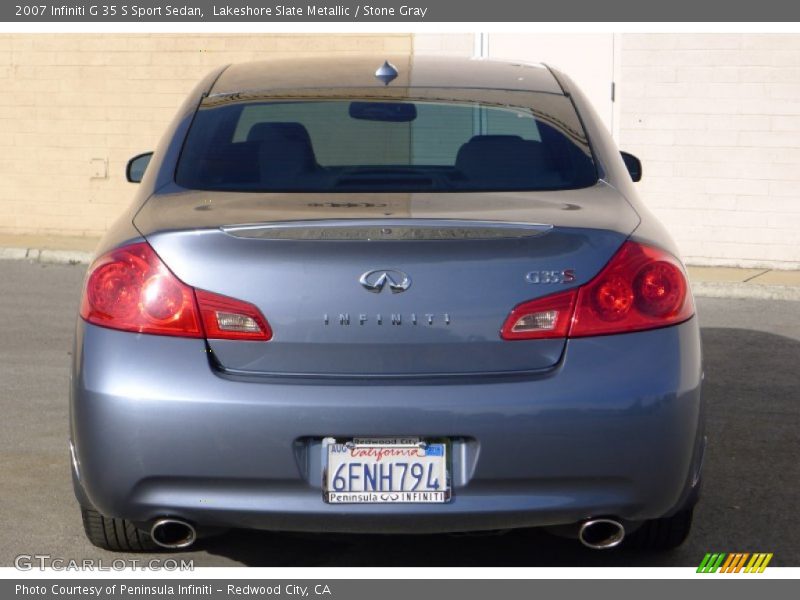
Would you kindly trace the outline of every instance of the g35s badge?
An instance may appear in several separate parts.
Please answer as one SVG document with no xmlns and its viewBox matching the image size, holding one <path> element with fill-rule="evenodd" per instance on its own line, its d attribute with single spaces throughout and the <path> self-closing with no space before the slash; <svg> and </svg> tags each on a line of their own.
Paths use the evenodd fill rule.
<svg viewBox="0 0 800 600">
<path fill-rule="evenodd" d="M 570 283 L 574 281 L 576 277 L 574 269 L 565 269 L 563 270 L 539 270 L 528 272 L 525 277 L 527 282 L 533 284 L 549 284 Z"/>
</svg>

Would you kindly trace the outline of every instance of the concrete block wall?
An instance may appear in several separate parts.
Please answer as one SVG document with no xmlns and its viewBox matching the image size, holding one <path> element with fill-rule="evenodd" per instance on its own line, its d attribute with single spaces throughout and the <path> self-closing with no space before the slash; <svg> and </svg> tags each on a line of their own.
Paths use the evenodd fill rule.
<svg viewBox="0 0 800 600">
<path fill-rule="evenodd" d="M 692 264 L 800 269 L 800 35 L 766 34 L 625 34 L 621 36 L 621 72 L 617 75 L 620 122 L 619 145 L 643 159 L 645 176 L 639 187 L 644 200 L 665 223 L 681 247 L 685 259 Z"/>
<path fill-rule="evenodd" d="M 363 52 L 388 53 L 411 53 L 413 36 L 406 34 L 356 35 L 282 35 L 106 34 L 98 35 L 0 34 L 0 234 L 63 234 L 75 236 L 100 236 L 129 203 L 135 188 L 124 180 L 124 165 L 132 155 L 152 149 L 187 93 L 206 72 L 221 64 L 274 57 Z"/>
</svg>

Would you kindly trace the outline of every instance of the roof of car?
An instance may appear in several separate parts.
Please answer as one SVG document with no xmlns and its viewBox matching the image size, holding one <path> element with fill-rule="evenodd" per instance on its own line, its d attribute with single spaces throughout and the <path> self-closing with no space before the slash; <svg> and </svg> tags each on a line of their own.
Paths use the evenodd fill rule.
<svg viewBox="0 0 800 600">
<path fill-rule="evenodd" d="M 541 64 L 455 57 L 404 55 L 372 55 L 325 56 L 296 59 L 281 59 L 230 65 L 219 77 L 210 91 L 210 95 L 225 95 L 243 92 L 290 90 L 364 88 L 382 89 L 391 88 L 447 88 L 528 91 L 563 94 L 561 87 L 547 67 Z M 385 60 L 397 69 L 397 78 L 386 85 L 376 77 L 376 71 L 383 65 Z"/>
</svg>

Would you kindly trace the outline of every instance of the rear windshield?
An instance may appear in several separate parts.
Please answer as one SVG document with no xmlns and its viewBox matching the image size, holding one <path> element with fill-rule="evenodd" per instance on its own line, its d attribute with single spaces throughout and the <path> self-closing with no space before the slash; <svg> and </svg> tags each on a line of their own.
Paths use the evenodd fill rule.
<svg viewBox="0 0 800 600">
<path fill-rule="evenodd" d="M 533 107 L 514 107 L 467 103 L 425 101 L 303 100 L 233 103 L 200 108 L 192 124 L 177 167 L 176 182 L 189 189 L 264 192 L 420 192 L 544 190 L 572 189 L 593 185 L 598 177 L 586 138 L 568 98 L 551 95 L 547 100 L 550 110 L 546 113 Z M 554 102 L 562 115 L 553 115 Z"/>
</svg>

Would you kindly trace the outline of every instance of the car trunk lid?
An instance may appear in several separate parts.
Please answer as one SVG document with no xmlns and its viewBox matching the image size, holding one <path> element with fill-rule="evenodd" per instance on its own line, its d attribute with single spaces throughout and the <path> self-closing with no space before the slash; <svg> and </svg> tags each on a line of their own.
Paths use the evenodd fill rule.
<svg viewBox="0 0 800 600">
<path fill-rule="evenodd" d="M 249 194 L 192 192 L 176 189 L 150 199 L 136 217 L 135 224 L 174 273 L 191 286 L 251 302 L 260 309 L 274 330 L 270 342 L 208 340 L 218 365 L 230 372 L 286 376 L 368 377 L 427 376 L 528 372 L 550 368 L 560 360 L 566 340 L 503 341 L 498 333 L 510 310 L 517 304 L 585 283 L 600 270 L 639 222 L 637 215 L 615 190 L 602 183 L 590 189 L 557 192 L 445 194 Z M 565 270 L 575 273 L 572 281 L 563 282 Z"/>
</svg>

